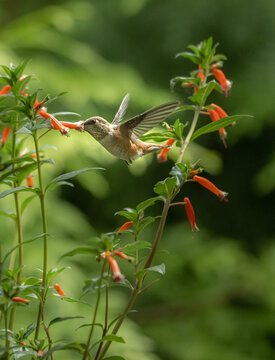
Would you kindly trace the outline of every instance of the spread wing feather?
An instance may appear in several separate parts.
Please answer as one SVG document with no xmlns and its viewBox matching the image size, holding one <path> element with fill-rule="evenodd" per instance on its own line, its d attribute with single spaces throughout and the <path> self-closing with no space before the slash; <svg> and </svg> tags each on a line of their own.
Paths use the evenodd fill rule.
<svg viewBox="0 0 275 360">
<path fill-rule="evenodd" d="M 138 137 L 138 138 L 151 129 L 166 119 L 176 108 L 180 104 L 177 102 L 170 102 L 158 106 L 147 111 L 141 114 L 134 117 L 121 125 L 120 126 L 125 128 L 127 127 L 134 135 Z"/>
<path fill-rule="evenodd" d="M 117 125 L 121 122 L 126 111 L 130 97 L 129 92 L 123 99 L 117 112 L 112 122 L 112 124 Z"/>
</svg>

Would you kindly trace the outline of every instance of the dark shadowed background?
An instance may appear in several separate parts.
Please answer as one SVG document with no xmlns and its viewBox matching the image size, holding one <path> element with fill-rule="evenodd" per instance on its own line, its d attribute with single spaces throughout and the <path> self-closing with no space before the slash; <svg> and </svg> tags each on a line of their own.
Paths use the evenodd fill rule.
<svg viewBox="0 0 275 360">
<path fill-rule="evenodd" d="M 235 0 L 229 1 L 133 0 L 59 1 L 0 1 L 0 64 L 17 63 L 27 58 L 31 60 L 25 72 L 35 74 L 37 79 L 31 85 L 32 89 L 41 88 L 41 97 L 46 94 L 55 95 L 65 90 L 69 93 L 49 105 L 48 112 L 71 111 L 79 113 L 82 119 L 98 114 L 111 121 L 123 97 L 128 91 L 131 95 L 128 117 L 166 101 L 177 99 L 178 95 L 170 91 L 169 80 L 176 75 L 185 76 L 196 67 L 188 61 L 174 56 L 191 44 L 196 44 L 210 36 L 220 44 L 218 50 L 229 58 L 223 69 L 228 78 L 234 80 L 229 98 L 219 94 L 212 96 L 211 101 L 223 107 L 229 115 L 250 114 L 253 118 L 241 119 L 235 127 L 228 129 L 228 150 L 224 149 L 216 133 L 198 139 L 186 154 L 188 160 L 198 160 L 205 169 L 205 175 L 221 189 L 229 192 L 229 203 L 220 202 L 210 193 L 193 183 L 186 184 L 183 196 L 189 196 L 195 209 L 200 233 L 192 234 L 183 209 L 179 207 L 171 209 L 160 250 L 154 263 L 166 262 L 167 273 L 157 284 L 141 296 L 134 308 L 139 312 L 131 315 L 121 331 L 128 345 L 114 345 L 112 352 L 129 360 L 267 360 L 275 358 L 275 287 L 274 200 L 271 196 L 275 185 L 274 119 L 275 49 L 275 2 L 271 0 L 261 1 Z M 126 207 L 135 207 L 137 203 L 153 195 L 153 185 L 167 176 L 172 164 L 171 160 L 164 164 L 157 164 L 156 155 L 146 156 L 128 167 L 123 161 L 115 159 L 95 142 L 89 134 L 72 133 L 69 139 L 51 131 L 44 139 L 42 143 L 55 145 L 59 151 L 49 149 L 47 154 L 55 160 L 55 166 L 44 167 L 44 176 L 49 179 L 62 173 L 88 166 L 103 166 L 106 172 L 91 172 L 80 175 L 74 182 L 75 188 L 59 188 L 49 196 L 47 205 L 50 240 L 50 266 L 71 266 L 58 279 L 67 294 L 78 299 L 85 280 L 98 274 L 98 265 L 93 258 L 79 256 L 57 264 L 57 260 L 62 253 L 89 242 L 90 237 L 98 233 L 112 231 L 125 221 L 113 213 Z M 90 319 L 91 309 L 81 305 L 65 303 L 53 297 L 46 309 L 46 318 L 83 314 L 86 320 L 75 320 L 69 325 L 58 324 L 52 332 L 57 338 L 84 339 L 86 329 L 74 329 Z M 25 240 L 41 232 L 38 201 L 24 216 Z M 41 266 L 40 243 L 25 248 L 26 274 Z M 6 248 L 11 247 L 14 231 L 13 222 L 0 218 L 0 238 Z M 112 310 L 115 317 L 128 295 L 128 290 L 114 288 L 111 297 Z M 16 328 L 24 327 L 29 324 L 33 309 L 21 311 Z M 151 241 L 156 228 L 154 225 L 143 233 L 143 240 Z M 69 352 L 59 352 L 56 359 L 77 359 L 76 355 Z M 1 208 L 13 209 L 13 198 L 1 199 Z M 122 265 L 122 270 L 132 276 L 130 265 Z M 161 211 L 157 206 L 150 211 L 156 215 Z M 201 123 L 206 124 L 208 119 L 202 116 Z M 86 299 L 93 305 L 94 296 Z M 79 118 L 67 117 L 68 122 Z M 184 97 L 191 95 L 186 91 Z"/>
</svg>

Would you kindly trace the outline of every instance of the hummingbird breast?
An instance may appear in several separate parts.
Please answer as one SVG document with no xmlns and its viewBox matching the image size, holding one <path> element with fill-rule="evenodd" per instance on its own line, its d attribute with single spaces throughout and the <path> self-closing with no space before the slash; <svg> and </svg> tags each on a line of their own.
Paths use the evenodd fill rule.
<svg viewBox="0 0 275 360">
<path fill-rule="evenodd" d="M 108 151 L 115 156 L 126 161 L 130 161 L 144 154 L 144 150 L 142 144 L 143 144 L 140 140 L 136 139 L 131 139 L 128 134 L 122 134 L 118 127 L 117 129 L 114 128 L 112 132 L 99 141 L 102 146 Z"/>
</svg>

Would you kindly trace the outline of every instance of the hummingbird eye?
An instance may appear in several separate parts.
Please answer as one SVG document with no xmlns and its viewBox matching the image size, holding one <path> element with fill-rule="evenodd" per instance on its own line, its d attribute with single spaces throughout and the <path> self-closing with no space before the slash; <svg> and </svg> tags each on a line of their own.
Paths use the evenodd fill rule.
<svg viewBox="0 0 275 360">
<path fill-rule="evenodd" d="M 89 125 L 94 125 L 96 123 L 96 119 L 90 119 L 85 123 Z"/>
</svg>

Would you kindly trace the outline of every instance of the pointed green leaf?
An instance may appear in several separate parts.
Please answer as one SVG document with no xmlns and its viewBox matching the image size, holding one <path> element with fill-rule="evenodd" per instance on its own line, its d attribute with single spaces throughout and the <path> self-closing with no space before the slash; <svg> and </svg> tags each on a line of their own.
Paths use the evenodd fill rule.
<svg viewBox="0 0 275 360">
<path fill-rule="evenodd" d="M 81 247 L 77 248 L 64 254 L 60 257 L 58 261 L 59 261 L 65 257 L 71 257 L 77 255 L 97 255 L 99 254 L 99 250 L 95 248 L 85 247 Z"/>
<path fill-rule="evenodd" d="M 128 244 L 127 245 L 123 247 L 123 252 L 127 254 L 127 255 L 131 255 L 135 253 L 136 251 L 147 248 L 151 248 L 151 243 L 146 241 L 136 241 L 136 242 Z"/>
<path fill-rule="evenodd" d="M 152 197 L 154 198 L 150 198 L 138 204 L 136 208 L 138 212 L 139 213 L 144 212 L 146 208 L 147 208 L 155 204 L 155 202 L 160 200 L 163 201 L 163 198 L 159 197 Z"/>
<path fill-rule="evenodd" d="M 8 210 L 0 210 L 0 216 L 6 216 L 12 218 L 12 219 L 16 219 L 16 214 Z"/>
<path fill-rule="evenodd" d="M 214 89 L 219 92 L 221 92 L 220 86 L 219 86 L 215 80 L 213 80 L 209 82 L 206 85 L 198 90 L 198 92 L 190 97 L 189 98 L 191 101 L 196 103 L 200 105 L 204 105 L 208 97 Z"/>
<path fill-rule="evenodd" d="M 61 322 L 68 320 L 79 318 L 85 318 L 82 316 L 70 316 L 66 317 L 57 317 L 50 321 L 49 325 L 47 326 L 49 327 L 56 323 Z"/>
<path fill-rule="evenodd" d="M 35 198 L 36 198 L 36 195 L 32 195 L 30 196 L 23 201 L 21 207 L 21 213 L 23 214 L 24 211 L 30 202 Z"/>
<path fill-rule="evenodd" d="M 0 194 L 0 198 L 3 198 L 13 193 L 25 191 L 29 191 L 33 192 L 36 190 L 28 187 L 22 186 L 18 186 L 20 187 L 13 188 L 5 191 L 1 193 Z"/>
<path fill-rule="evenodd" d="M 140 281 L 148 272 L 155 272 L 160 274 L 163 275 L 165 274 L 165 265 L 163 262 L 162 264 L 144 269 L 136 273 L 136 279 L 137 277 Z"/>
<path fill-rule="evenodd" d="M 139 215 L 137 211 L 134 209 L 128 209 L 120 211 L 119 211 L 115 213 L 115 215 L 119 215 L 124 217 L 131 221 L 135 221 L 134 222 L 138 220 L 138 215 Z"/>
<path fill-rule="evenodd" d="M 84 172 L 92 170 L 106 170 L 103 168 L 95 167 L 97 168 L 85 168 L 70 172 L 63 174 L 53 179 L 50 183 L 58 182 L 61 181 L 70 179 Z"/>
<path fill-rule="evenodd" d="M 225 117 L 221 119 L 214 122 L 212 122 L 204 126 L 203 126 L 194 132 L 190 140 L 191 141 L 195 140 L 198 137 L 204 134 L 210 133 L 218 130 L 223 127 L 225 127 L 237 121 L 242 118 L 253 117 L 249 115 L 235 115 L 233 116 Z"/>
<path fill-rule="evenodd" d="M 164 198 L 168 198 L 172 195 L 176 188 L 176 182 L 177 182 L 175 177 L 169 177 L 162 181 L 160 181 L 156 184 L 154 188 L 154 192 L 159 195 L 166 197 Z"/>
</svg>

